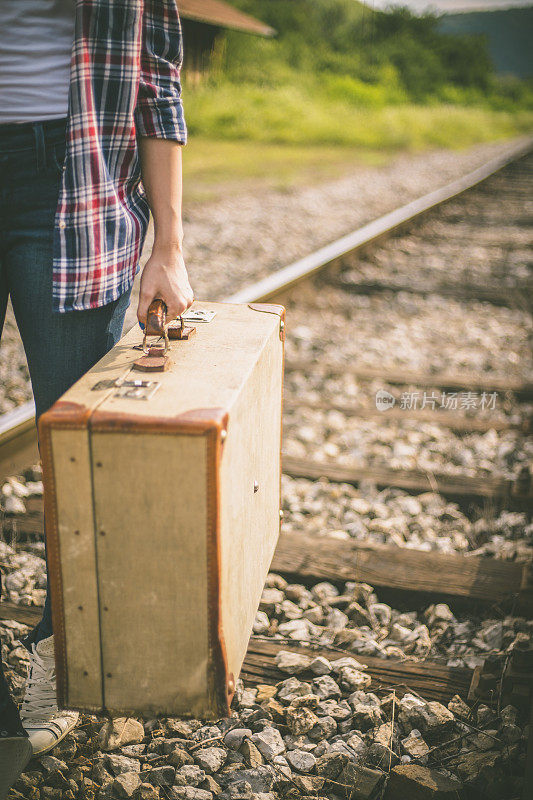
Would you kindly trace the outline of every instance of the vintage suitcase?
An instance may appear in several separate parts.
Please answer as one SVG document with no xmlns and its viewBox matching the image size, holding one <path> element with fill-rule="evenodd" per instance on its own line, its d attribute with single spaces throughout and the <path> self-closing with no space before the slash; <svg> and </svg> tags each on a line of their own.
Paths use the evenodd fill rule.
<svg viewBox="0 0 533 800">
<path fill-rule="evenodd" d="M 167 715 L 212 718 L 227 715 L 280 529 L 280 447 L 284 325 L 284 307 L 268 304 L 195 303 L 185 317 L 212 317 L 211 321 L 185 322 L 197 328 L 186 340 L 170 341 L 170 368 L 159 372 L 139 371 L 131 367 L 143 356 L 138 349 L 143 337 L 137 326 L 40 419 L 40 440 L 45 480 L 47 540 L 55 638 L 59 706 L 112 714 Z"/>
</svg>

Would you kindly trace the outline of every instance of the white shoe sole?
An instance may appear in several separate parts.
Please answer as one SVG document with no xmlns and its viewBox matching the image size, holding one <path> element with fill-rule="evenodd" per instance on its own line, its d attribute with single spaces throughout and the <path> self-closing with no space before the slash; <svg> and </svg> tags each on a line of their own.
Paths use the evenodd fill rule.
<svg viewBox="0 0 533 800">
<path fill-rule="evenodd" d="M 30 741 L 25 737 L 10 737 L 0 739 L 0 800 L 5 800 L 9 790 L 16 781 L 34 754 L 32 748 Z"/>
<path fill-rule="evenodd" d="M 62 741 L 76 726 L 79 720 L 79 715 L 75 721 L 71 724 L 48 745 L 41 748 L 36 747 L 33 743 L 33 754 L 35 757 L 39 757 L 48 753 Z M 32 729 L 26 728 L 31 744 L 32 734 Z M 46 729 L 46 723 L 43 723 L 43 728 Z M 24 726 L 24 719 L 23 724 Z"/>
</svg>

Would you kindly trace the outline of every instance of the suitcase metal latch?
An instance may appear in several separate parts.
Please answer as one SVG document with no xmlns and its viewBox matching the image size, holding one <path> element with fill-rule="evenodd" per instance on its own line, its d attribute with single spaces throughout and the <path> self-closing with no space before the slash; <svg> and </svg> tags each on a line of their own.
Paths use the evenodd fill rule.
<svg viewBox="0 0 533 800">
<path fill-rule="evenodd" d="M 98 382 L 92 387 L 92 391 L 106 390 L 114 388 L 118 390 L 112 394 L 116 397 L 139 400 L 146 400 L 150 399 L 160 386 L 160 382 L 154 381 L 137 379 L 133 380 L 118 379 L 116 380 L 102 380 Z"/>
</svg>

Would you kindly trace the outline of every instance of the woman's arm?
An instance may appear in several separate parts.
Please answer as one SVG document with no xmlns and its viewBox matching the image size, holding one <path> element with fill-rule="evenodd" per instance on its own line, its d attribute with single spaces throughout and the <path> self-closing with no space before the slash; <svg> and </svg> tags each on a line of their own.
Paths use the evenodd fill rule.
<svg viewBox="0 0 533 800">
<path fill-rule="evenodd" d="M 151 255 L 144 268 L 141 279 L 140 292 L 137 314 L 139 321 L 145 323 L 148 307 L 154 298 L 162 298 L 167 305 L 169 317 L 174 318 L 187 309 L 193 301 L 193 295 L 183 257 L 182 248 L 183 233 L 182 222 L 182 161 L 181 146 L 178 142 L 168 139 L 140 136 L 138 142 L 141 165 L 141 175 L 154 221 L 154 243 Z"/>
</svg>

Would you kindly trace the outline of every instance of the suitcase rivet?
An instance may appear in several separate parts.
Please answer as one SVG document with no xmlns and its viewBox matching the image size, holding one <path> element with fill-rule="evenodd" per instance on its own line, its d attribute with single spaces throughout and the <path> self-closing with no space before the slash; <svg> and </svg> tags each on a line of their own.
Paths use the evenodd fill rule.
<svg viewBox="0 0 533 800">
<path fill-rule="evenodd" d="M 257 480 L 254 480 L 253 489 L 255 494 L 256 493 L 257 493 L 259 489 L 259 484 Z"/>
<path fill-rule="evenodd" d="M 284 513 L 282 509 L 279 510 L 279 515 L 280 519 L 283 519 L 284 515 Z"/>
<path fill-rule="evenodd" d="M 78 605 L 78 610 L 82 611 L 83 610 L 83 606 L 81 604 L 79 607 Z"/>
<path fill-rule="evenodd" d="M 83 674 L 86 678 L 89 674 L 90 673 L 86 670 L 85 671 L 84 669 Z"/>
<path fill-rule="evenodd" d="M 103 536 L 105 536 L 105 534 L 106 536 L 105 531 L 100 531 L 100 535 Z"/>
<path fill-rule="evenodd" d="M 235 682 L 233 673 L 231 673 L 228 678 L 227 689 L 228 695 L 234 694 L 235 690 Z"/>
<path fill-rule="evenodd" d="M 280 323 L 280 331 L 284 330 L 285 325 L 283 320 L 281 320 Z"/>
<path fill-rule="evenodd" d="M 75 530 L 74 533 L 74 535 L 78 536 L 80 535 L 80 531 L 79 530 Z"/>
<path fill-rule="evenodd" d="M 224 441 L 226 439 L 227 435 L 227 430 L 223 429 L 222 431 L 221 429 L 221 433 L 220 435 L 221 441 Z"/>
<path fill-rule="evenodd" d="M 96 467 L 102 467 L 102 462 L 96 462 Z"/>
<path fill-rule="evenodd" d="M 73 462 L 75 462 L 76 461 L 75 457 L 70 457 L 70 461 Z"/>
<path fill-rule="evenodd" d="M 107 673 L 106 676 L 108 678 L 112 678 L 112 674 L 111 673 Z"/>
</svg>

